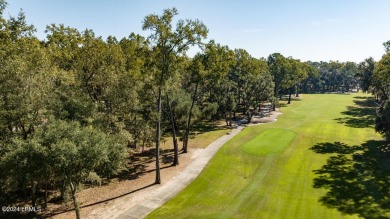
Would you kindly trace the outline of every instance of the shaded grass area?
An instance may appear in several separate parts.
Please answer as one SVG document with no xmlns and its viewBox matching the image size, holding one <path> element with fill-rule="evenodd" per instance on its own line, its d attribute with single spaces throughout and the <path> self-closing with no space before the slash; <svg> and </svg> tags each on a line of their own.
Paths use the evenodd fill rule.
<svg viewBox="0 0 390 219">
<path fill-rule="evenodd" d="M 313 146 L 311 149 L 317 153 L 326 154 L 332 154 L 323 167 L 314 171 L 318 175 L 314 181 L 314 188 L 325 188 L 329 191 L 319 200 L 326 206 L 337 209 L 342 212 L 349 214 L 358 214 L 365 218 L 390 218 L 390 146 L 387 142 L 371 140 L 357 146 L 350 146 L 342 142 L 322 143 Z"/>
<path fill-rule="evenodd" d="M 361 108 L 366 100 L 372 100 L 367 96 L 360 94 L 345 95 L 333 94 L 314 94 L 303 96 L 303 101 L 295 101 L 286 107 L 280 108 L 283 113 L 275 123 L 248 127 L 224 145 L 218 152 L 199 176 L 186 188 L 174 198 L 149 215 L 148 218 L 331 218 L 357 218 L 360 212 L 354 211 L 347 212 L 338 210 L 322 201 L 327 194 L 329 186 L 316 186 L 314 182 L 318 175 L 315 171 L 321 169 L 331 155 L 317 151 L 338 150 L 338 146 L 321 147 L 320 143 L 325 144 L 329 142 L 342 142 L 349 145 L 360 145 L 364 142 L 377 141 L 382 138 L 369 126 L 353 126 L 335 119 L 347 117 L 357 119 L 363 119 L 368 111 L 351 112 L 351 107 Z M 289 130 L 285 133 L 281 132 L 282 135 L 288 135 L 289 131 L 296 133 L 295 137 L 272 141 L 276 136 L 268 138 L 263 134 L 272 129 Z M 344 153 L 353 153 L 345 149 Z M 362 99 L 353 98 L 361 95 Z M 352 146 L 350 150 L 355 150 Z M 252 153 L 247 153 L 248 149 Z"/>
<path fill-rule="evenodd" d="M 368 97 L 356 96 L 354 101 L 355 105 L 347 107 L 347 110 L 342 112 L 342 115 L 346 115 L 344 117 L 336 118 L 336 119 L 339 123 L 344 124 L 351 127 L 358 128 L 374 128 L 375 123 L 376 107 L 377 106 L 374 97 Z"/>
<path fill-rule="evenodd" d="M 155 163 L 155 148 L 151 147 L 143 152 L 138 152 L 131 154 L 127 160 L 127 168 L 120 173 L 117 177 L 121 180 L 136 179 L 149 172 L 155 171 L 154 169 L 150 170 L 146 169 L 149 163 Z M 194 130 L 202 130 L 204 131 L 194 134 L 189 140 L 189 150 L 194 149 L 201 148 L 205 148 L 211 143 L 222 136 L 230 132 L 230 130 L 222 126 L 218 126 L 216 122 L 204 122 L 198 126 L 202 127 L 204 128 L 198 128 Z M 165 137 L 163 142 L 161 146 L 161 152 L 160 161 L 163 167 L 169 167 L 173 160 L 174 153 L 173 148 L 173 142 L 172 137 Z M 182 142 L 178 141 L 180 150 Z M 179 152 L 179 161 L 180 157 L 181 152 Z"/>
</svg>

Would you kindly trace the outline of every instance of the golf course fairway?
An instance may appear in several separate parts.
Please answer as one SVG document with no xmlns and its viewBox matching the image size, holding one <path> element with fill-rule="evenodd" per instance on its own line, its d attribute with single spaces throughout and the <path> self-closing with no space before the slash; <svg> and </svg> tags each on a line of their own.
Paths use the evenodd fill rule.
<svg viewBox="0 0 390 219">
<path fill-rule="evenodd" d="M 368 95 L 358 93 L 356 94 L 304 94 L 302 100 L 293 101 L 292 104 L 280 109 L 283 114 L 279 116 L 277 122 L 247 127 L 223 146 L 217 153 L 198 177 L 187 187 L 175 197 L 150 214 L 147 218 L 267 218 L 317 218 L 358 218 L 358 215 L 347 215 L 326 206 L 318 200 L 328 191 L 324 189 L 313 188 L 313 180 L 316 176 L 314 170 L 320 169 L 326 162 L 330 155 L 313 152 L 311 148 L 319 143 L 341 142 L 347 145 L 360 145 L 369 140 L 378 140 L 382 137 L 373 130 L 374 116 L 364 115 L 367 110 L 357 110 L 365 105 L 358 102 L 367 100 Z"/>
</svg>

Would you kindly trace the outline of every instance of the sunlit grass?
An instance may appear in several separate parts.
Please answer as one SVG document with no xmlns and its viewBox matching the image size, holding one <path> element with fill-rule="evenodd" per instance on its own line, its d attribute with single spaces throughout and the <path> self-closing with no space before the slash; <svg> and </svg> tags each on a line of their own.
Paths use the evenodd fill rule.
<svg viewBox="0 0 390 219">
<path fill-rule="evenodd" d="M 303 101 L 294 101 L 292 105 L 281 109 L 283 113 L 275 123 L 249 127 L 225 144 L 210 162 L 196 180 L 174 198 L 148 216 L 148 218 L 333 218 L 353 218 L 357 216 L 344 215 L 336 210 L 325 207 L 318 200 L 325 192 L 325 190 L 313 188 L 314 170 L 321 168 L 325 163 L 329 155 L 315 153 L 309 148 L 321 142 L 343 142 L 349 145 L 359 145 L 368 140 L 381 138 L 372 128 L 370 124 L 363 126 L 354 126 L 368 119 L 365 115 L 348 113 L 348 106 L 355 106 L 356 97 L 364 94 L 341 95 L 337 94 L 321 94 L 317 95 L 304 95 Z"/>
</svg>

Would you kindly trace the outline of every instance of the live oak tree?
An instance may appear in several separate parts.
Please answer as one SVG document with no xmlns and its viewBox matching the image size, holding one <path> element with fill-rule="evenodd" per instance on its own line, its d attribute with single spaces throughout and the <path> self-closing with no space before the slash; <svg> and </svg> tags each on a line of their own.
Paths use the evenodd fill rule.
<svg viewBox="0 0 390 219">
<path fill-rule="evenodd" d="M 372 85 L 374 88 L 373 90 L 374 94 L 378 96 L 378 100 L 381 105 L 377 111 L 377 116 L 376 121 L 375 130 L 383 135 L 388 142 L 390 139 L 390 80 L 389 76 L 390 68 L 390 53 L 388 49 L 386 49 L 387 52 L 375 66 L 373 73 L 373 81 Z"/>
<path fill-rule="evenodd" d="M 288 60 L 284 56 L 279 53 L 275 53 L 270 55 L 269 54 L 267 61 L 269 69 L 273 78 L 274 86 L 274 97 L 272 102 L 272 106 L 273 110 L 275 110 L 277 103 L 277 97 L 281 97 L 283 89 L 287 86 L 283 83 L 285 82 L 289 72 L 290 72 L 290 64 Z"/>
<path fill-rule="evenodd" d="M 235 76 L 238 83 L 239 92 L 240 94 L 238 98 L 240 98 L 244 109 L 244 113 L 246 116 L 247 122 L 251 122 L 253 115 L 260 110 L 260 106 L 261 102 L 269 100 L 274 96 L 273 92 L 274 86 L 274 82 L 272 81 L 272 77 L 268 69 L 267 61 L 254 58 L 250 56 L 248 52 L 242 49 L 235 51 L 236 59 L 236 64 L 232 70 Z"/>
<path fill-rule="evenodd" d="M 291 58 L 289 58 L 290 66 L 290 71 L 288 75 L 288 79 L 283 83 L 286 90 L 287 88 L 288 92 L 288 96 L 289 94 L 288 100 L 288 104 L 292 103 L 291 102 L 291 96 L 293 92 L 294 88 L 295 89 L 296 97 L 300 96 L 299 95 L 299 85 L 302 81 L 308 77 L 308 71 L 310 71 L 309 66 L 307 66 L 307 64 L 295 59 Z"/>
<path fill-rule="evenodd" d="M 107 135 L 91 127 L 82 127 L 76 122 L 69 122 L 50 119 L 42 128 L 38 134 L 36 142 L 46 149 L 48 158 L 48 162 L 56 175 L 62 178 L 70 189 L 77 219 L 80 218 L 79 204 L 77 200 L 77 193 L 79 184 L 87 177 L 89 173 L 94 172 L 104 175 L 115 173 L 120 167 L 125 156 L 123 144 L 120 140 L 122 138 L 115 138 Z"/>
<path fill-rule="evenodd" d="M 374 89 L 373 91 L 375 95 L 377 95 L 379 100 L 382 101 L 388 100 L 388 99 L 390 95 L 390 78 L 388 77 L 390 69 L 390 53 L 386 53 L 382 58 L 375 66 L 373 73 L 373 78 L 372 85 Z"/>
<path fill-rule="evenodd" d="M 176 29 L 173 29 L 172 24 L 173 17 L 178 14 L 177 9 L 173 8 L 171 9 L 166 9 L 161 16 L 153 14 L 146 16 L 143 22 L 143 30 L 149 30 L 152 32 L 149 38 L 153 47 L 153 55 L 155 59 L 155 65 L 157 70 L 155 73 L 155 82 L 157 89 L 157 109 L 156 142 L 156 178 L 155 183 L 159 184 L 161 182 L 160 175 L 159 152 L 160 154 L 161 123 L 161 102 L 162 90 L 173 71 L 176 58 L 176 56 L 184 54 L 190 46 L 193 46 L 201 43 L 202 39 L 206 38 L 208 30 L 204 24 L 198 20 L 179 20 L 176 25 Z"/>
<path fill-rule="evenodd" d="M 303 91 L 308 92 L 348 92 L 354 89 L 358 90 L 358 81 L 362 79 L 359 68 L 357 64 L 352 62 L 345 62 L 332 61 L 328 62 L 306 62 L 305 64 L 310 65 L 305 69 L 308 73 L 307 79 L 303 80 L 300 87 Z"/>
<path fill-rule="evenodd" d="M 359 70 L 357 75 L 359 79 L 360 84 L 360 88 L 364 91 L 362 92 L 370 92 L 370 91 L 373 87 L 372 88 L 373 73 L 375 66 L 375 62 L 373 58 L 371 57 L 366 59 L 363 62 L 359 63 L 358 68 Z"/>
</svg>

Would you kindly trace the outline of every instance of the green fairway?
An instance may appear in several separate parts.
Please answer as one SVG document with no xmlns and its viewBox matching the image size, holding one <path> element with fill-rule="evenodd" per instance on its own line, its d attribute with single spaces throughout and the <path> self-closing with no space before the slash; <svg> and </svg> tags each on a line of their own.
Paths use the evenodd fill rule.
<svg viewBox="0 0 390 219">
<path fill-rule="evenodd" d="M 279 116 L 278 121 L 274 123 L 248 127 L 224 145 L 218 152 L 198 177 L 186 188 L 175 197 L 164 205 L 150 214 L 147 218 L 300 218 L 330 218 L 357 218 L 356 215 L 346 215 L 325 206 L 318 200 L 326 193 L 326 190 L 313 188 L 313 180 L 317 175 L 312 171 L 319 169 L 325 164 L 329 154 L 317 153 L 310 149 L 319 143 L 340 142 L 349 145 L 360 145 L 367 141 L 381 139 L 380 135 L 373 130 L 374 118 L 366 113 L 373 113 L 364 109 L 362 102 L 367 96 L 360 94 L 343 95 L 339 94 L 318 94 L 316 95 L 304 95 L 302 101 L 295 101 L 290 105 L 281 109 L 283 115 Z"/>
<path fill-rule="evenodd" d="M 248 153 L 256 155 L 262 155 L 273 154 L 281 152 L 295 139 L 296 133 L 288 129 L 279 129 L 273 128 L 275 129 L 269 129 L 265 130 L 260 134 L 242 146 L 242 150 Z"/>
</svg>

